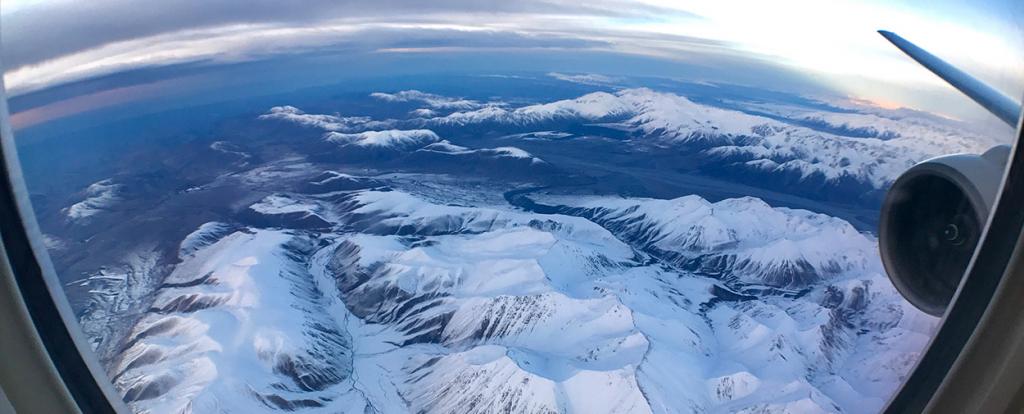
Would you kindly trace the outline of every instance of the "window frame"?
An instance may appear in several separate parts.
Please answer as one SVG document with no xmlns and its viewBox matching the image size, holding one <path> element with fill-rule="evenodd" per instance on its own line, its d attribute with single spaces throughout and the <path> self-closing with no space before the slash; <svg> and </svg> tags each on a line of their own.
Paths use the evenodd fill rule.
<svg viewBox="0 0 1024 414">
<path fill-rule="evenodd" d="M 55 369 L 42 372 L 23 372 L 16 375 L 59 376 L 51 379 L 63 384 L 63 389 L 33 390 L 31 395 L 15 395 L 13 387 L 4 386 L 5 391 L 16 409 L 20 406 L 19 399 L 53 398 L 71 401 L 82 413 L 129 413 L 128 409 L 111 383 L 80 328 L 45 248 L 23 178 L 10 124 L 4 83 L 0 80 L 0 194 L 0 249 L 7 266 L 3 266 L 5 282 L 15 285 L 29 320 L 31 326 L 46 353 L 28 352 L 16 355 L 4 355 L 5 358 L 33 359 L 36 367 L 50 366 Z M 37 339 L 24 332 L 18 340 L 28 342 Z"/>
</svg>

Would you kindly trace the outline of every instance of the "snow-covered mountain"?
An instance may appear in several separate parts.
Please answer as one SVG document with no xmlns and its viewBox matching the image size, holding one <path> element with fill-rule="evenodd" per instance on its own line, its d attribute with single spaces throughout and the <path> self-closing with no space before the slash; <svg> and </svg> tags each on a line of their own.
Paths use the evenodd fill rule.
<svg viewBox="0 0 1024 414">
<path fill-rule="evenodd" d="M 118 184 L 114 183 L 112 179 L 105 179 L 89 185 L 82 193 L 85 198 L 67 207 L 63 211 L 70 220 L 78 220 L 87 218 L 103 211 L 107 209 L 117 202 L 119 198 L 118 193 L 122 187 Z"/>
<path fill-rule="evenodd" d="M 873 137 L 854 138 L 760 116 L 696 103 L 682 96 L 639 88 L 621 90 L 615 93 L 597 92 L 571 99 L 510 109 L 493 107 L 457 112 L 423 121 L 427 125 L 466 125 L 492 122 L 519 125 L 534 125 L 567 120 L 613 123 L 630 130 L 658 145 L 693 144 L 702 148 L 706 155 L 729 161 L 732 168 L 797 173 L 804 178 L 817 174 L 827 180 L 851 177 L 881 189 L 915 163 L 935 155 L 960 152 L 981 152 L 995 144 L 994 140 L 954 126 L 952 122 L 941 123 L 924 117 L 895 119 L 873 114 L 805 111 L 793 119 L 808 124 L 820 123 L 837 131 L 859 131 Z"/>
<path fill-rule="evenodd" d="M 377 99 L 388 102 L 415 102 L 422 103 L 431 108 L 438 109 L 451 109 L 462 110 L 478 108 L 487 105 L 476 101 L 462 98 L 454 98 L 435 94 L 427 93 L 417 90 L 405 90 L 394 93 L 374 92 L 370 96 Z"/>
<path fill-rule="evenodd" d="M 194 253 L 200 249 L 212 244 L 231 232 L 234 228 L 230 224 L 218 222 L 209 222 L 203 224 L 197 229 L 190 233 L 181 241 L 179 249 L 179 258 L 184 258 Z"/>
<path fill-rule="evenodd" d="M 427 130 L 419 129 L 417 130 L 397 130 L 367 131 L 356 133 L 348 133 L 330 132 L 325 135 L 325 140 L 344 145 L 353 145 L 362 147 L 403 148 L 418 148 L 441 140 L 433 131 Z"/>
<path fill-rule="evenodd" d="M 620 116 L 630 115 L 634 109 L 628 101 L 621 99 L 616 95 L 603 92 L 595 92 L 575 99 L 558 101 L 550 103 L 532 105 L 511 109 L 494 106 L 470 111 L 460 111 L 441 117 L 433 118 L 426 120 L 427 124 L 464 126 L 477 123 L 492 122 L 519 125 L 537 124 L 550 121 L 564 119 L 581 119 L 591 121 L 605 120 Z"/>
<path fill-rule="evenodd" d="M 394 125 L 396 121 L 372 121 L 367 118 L 306 114 L 295 107 L 273 107 L 260 118 L 284 121 L 325 131 L 323 140 L 340 146 L 344 156 L 354 160 L 393 158 L 401 159 L 403 165 L 416 166 L 439 164 L 464 167 L 477 165 L 484 169 L 500 166 L 509 171 L 516 171 L 521 163 L 528 167 L 546 163 L 543 160 L 518 147 L 506 146 L 487 148 L 471 148 L 455 144 L 442 138 L 430 129 L 406 129 L 360 130 L 360 125 L 364 128 L 380 127 L 386 125 Z M 405 91 L 395 95 L 381 95 L 376 97 L 388 101 L 415 100 L 423 94 L 417 91 Z M 442 99 L 436 95 L 428 95 L 435 99 Z"/>
<path fill-rule="evenodd" d="M 964 152 L 980 153 L 998 142 L 994 138 L 975 132 L 965 124 L 910 110 L 892 110 L 862 106 L 829 110 L 814 107 L 759 104 L 755 102 L 731 103 L 740 110 L 697 103 L 681 95 L 642 88 L 630 88 L 613 92 L 594 92 L 575 98 L 515 107 L 493 103 L 485 105 L 431 105 L 435 110 L 414 112 L 411 118 L 378 120 L 336 115 L 310 115 L 292 107 L 274 107 L 262 118 L 284 120 L 329 131 L 344 131 L 330 135 L 348 142 L 370 145 L 404 130 L 403 134 L 434 128 L 455 129 L 473 127 L 519 131 L 526 134 L 542 129 L 570 124 L 596 124 L 629 132 L 634 144 L 660 151 L 686 151 L 700 154 L 709 174 L 765 181 L 766 185 L 779 188 L 805 183 L 799 190 L 807 192 L 822 188 L 844 188 L 848 199 L 872 190 L 879 193 L 901 173 L 916 163 L 936 155 Z M 378 93 L 373 95 L 390 102 L 417 100 L 428 102 L 461 102 L 465 100 L 415 91 L 403 91 L 394 94 Z"/>
<path fill-rule="evenodd" d="M 52 214 L 62 225 L 47 230 L 82 277 L 66 286 L 82 293 L 80 322 L 125 401 L 137 412 L 484 413 L 738 413 L 876 412 L 913 366 L 937 322 L 906 303 L 888 282 L 877 256 L 877 242 L 861 219 L 876 212 L 857 204 L 828 206 L 826 191 L 841 191 L 853 198 L 879 193 L 903 169 L 933 154 L 984 149 L 991 141 L 954 121 L 908 110 L 719 100 L 634 88 L 561 99 L 451 97 L 415 90 L 359 94 L 343 114 L 310 114 L 292 106 L 274 106 L 258 118 L 226 123 L 211 140 L 196 139 L 185 159 L 161 159 L 137 174 L 122 172 L 59 201 Z M 553 73 L 561 98 L 582 90 L 610 90 L 619 79 Z M 116 226 L 123 243 L 100 245 L 90 232 Z"/>
<path fill-rule="evenodd" d="M 348 191 L 383 186 L 384 184 L 378 180 L 364 177 L 359 177 L 348 174 L 335 171 L 325 171 L 305 181 L 305 182 L 296 189 L 300 192 L 310 194 L 320 194 L 341 191 Z"/>
<path fill-rule="evenodd" d="M 328 131 L 352 132 L 353 131 L 364 131 L 369 128 L 386 129 L 392 124 L 388 122 L 376 122 L 368 117 L 360 116 L 352 116 L 346 117 L 338 115 L 314 114 L 308 114 L 297 108 L 292 106 L 277 106 L 271 108 L 268 112 L 260 116 L 259 119 L 285 121 L 307 126 L 314 127 Z"/>
<path fill-rule="evenodd" d="M 535 214 L 506 207 L 438 204 L 409 193 L 382 188 L 312 194 L 274 194 L 248 207 L 246 215 L 314 214 L 330 222 L 330 230 L 307 231 L 205 224 L 181 241 L 181 261 L 150 297 L 146 310 L 124 337 L 123 350 L 110 368 L 116 384 L 134 409 L 144 412 L 246 411 L 483 413 L 498 412 L 867 412 L 878 409 L 911 365 L 934 322 L 900 300 L 873 257 L 875 242 L 840 220 L 804 211 L 771 207 L 753 198 L 711 203 L 694 196 L 671 200 L 545 195 L 538 202 L 560 206 L 564 214 Z M 797 287 L 803 290 L 735 291 L 734 283 Z M 729 264 L 718 274 L 688 264 L 688 257 Z M 358 178 L 327 171 L 316 180 Z M 779 278 L 794 268 L 801 271 L 799 279 Z"/>
<path fill-rule="evenodd" d="M 563 81 L 587 85 L 608 85 L 613 84 L 620 79 L 614 77 L 598 74 L 591 73 L 581 74 L 571 74 L 555 72 L 548 72 L 547 76 Z"/>
<path fill-rule="evenodd" d="M 722 279 L 735 285 L 755 285 L 798 290 L 839 274 L 850 272 L 864 272 L 878 269 L 874 242 L 860 234 L 847 222 L 831 217 L 806 211 L 771 207 L 757 198 L 749 197 L 711 203 L 697 196 L 686 196 L 671 200 L 641 199 L 618 199 L 610 197 L 561 197 L 541 197 L 541 203 L 551 204 L 561 213 L 588 218 L 613 232 L 618 237 L 651 254 L 688 271 Z"/>
<path fill-rule="evenodd" d="M 322 407 L 345 394 L 339 389 L 351 373 L 351 344 L 346 332 L 341 331 L 300 259 L 314 246 L 308 240 L 277 231 L 249 231 L 231 233 L 217 242 L 188 256 L 162 284 L 146 313 L 129 333 L 119 359 L 112 367 L 115 386 L 137 412 L 248 412 L 276 409 L 287 411 Z"/>
<path fill-rule="evenodd" d="M 455 145 L 447 141 L 440 141 L 420 148 L 417 152 L 430 152 L 453 155 L 479 155 L 493 157 L 500 157 L 527 160 L 535 164 L 545 162 L 526 151 L 516 147 L 503 147 L 476 149 L 470 149 L 466 147 Z"/>
</svg>

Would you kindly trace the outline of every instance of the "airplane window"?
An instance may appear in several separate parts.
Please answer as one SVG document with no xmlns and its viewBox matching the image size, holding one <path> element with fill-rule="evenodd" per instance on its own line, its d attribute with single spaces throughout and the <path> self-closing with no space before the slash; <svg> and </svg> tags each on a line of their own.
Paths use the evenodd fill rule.
<svg viewBox="0 0 1024 414">
<path fill-rule="evenodd" d="M 19 159 L 40 234 L 76 321 L 110 383 L 133 412 L 614 413 L 744 412 L 753 413 L 880 412 L 906 380 L 937 330 L 985 228 L 1014 139 L 1024 88 L 1024 39 L 1015 25 L 1024 10 L 1008 3 L 912 6 L 879 1 L 847 3 L 599 2 L 306 2 L 79 2 L 14 0 L 0 7 L 4 83 Z"/>
</svg>

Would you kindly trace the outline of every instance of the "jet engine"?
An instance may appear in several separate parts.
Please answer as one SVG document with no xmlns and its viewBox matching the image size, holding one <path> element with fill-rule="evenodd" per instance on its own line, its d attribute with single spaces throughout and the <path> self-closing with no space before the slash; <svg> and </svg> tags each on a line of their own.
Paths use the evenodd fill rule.
<svg viewBox="0 0 1024 414">
<path fill-rule="evenodd" d="M 941 316 L 950 302 L 970 262 L 995 199 L 1010 149 L 1007 145 L 995 146 L 983 154 L 959 154 L 938 157 L 924 161 L 904 172 L 893 184 L 883 201 L 879 226 L 880 252 L 883 264 L 894 286 L 911 303 L 921 310 L 932 315 Z"/>
</svg>

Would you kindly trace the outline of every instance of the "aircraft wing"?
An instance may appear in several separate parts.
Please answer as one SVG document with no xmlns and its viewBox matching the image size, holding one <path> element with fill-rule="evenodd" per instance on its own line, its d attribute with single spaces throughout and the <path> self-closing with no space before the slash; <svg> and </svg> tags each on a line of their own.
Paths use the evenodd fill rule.
<svg viewBox="0 0 1024 414">
<path fill-rule="evenodd" d="M 991 113 L 1012 127 L 1016 128 L 1022 105 L 988 85 L 953 66 L 896 34 L 885 30 L 878 30 L 880 34 L 902 51 L 929 70 L 982 106 Z"/>
</svg>

